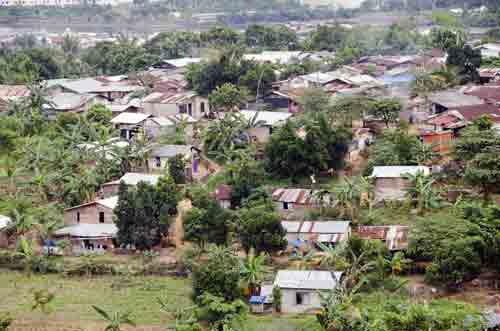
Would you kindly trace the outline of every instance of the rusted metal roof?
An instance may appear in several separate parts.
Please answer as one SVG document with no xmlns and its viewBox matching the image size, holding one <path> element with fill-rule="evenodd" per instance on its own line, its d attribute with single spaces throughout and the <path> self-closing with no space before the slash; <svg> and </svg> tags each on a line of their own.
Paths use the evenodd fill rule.
<svg viewBox="0 0 500 331">
<path fill-rule="evenodd" d="M 381 226 L 359 226 L 357 233 L 362 239 L 375 240 L 380 240 L 384 242 L 388 248 L 388 249 L 392 251 L 397 250 L 404 250 L 408 248 L 408 237 L 409 227 L 402 225 L 385 225 Z"/>
<path fill-rule="evenodd" d="M 177 104 L 182 103 L 198 95 L 192 91 L 178 93 L 176 92 L 172 93 L 166 92 L 167 93 L 158 92 L 154 92 L 144 98 L 143 101 L 145 103 L 168 104 Z"/>
<path fill-rule="evenodd" d="M 22 85 L 0 85 L 0 99 L 7 100 L 11 100 L 22 97 L 26 97 L 30 95 L 30 91 L 26 86 Z"/>
</svg>

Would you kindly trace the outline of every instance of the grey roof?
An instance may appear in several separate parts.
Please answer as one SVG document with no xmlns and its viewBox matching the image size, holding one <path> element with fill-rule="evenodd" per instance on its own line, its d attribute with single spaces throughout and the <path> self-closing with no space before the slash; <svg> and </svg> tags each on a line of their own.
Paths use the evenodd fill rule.
<svg viewBox="0 0 500 331">
<path fill-rule="evenodd" d="M 341 234 L 345 233 L 349 231 L 350 222 L 344 221 L 306 221 L 302 222 L 292 221 L 283 221 L 282 226 L 286 229 L 288 233 L 303 233 L 326 234 L 332 234 L 337 233 Z"/>
<path fill-rule="evenodd" d="M 91 100 L 96 97 L 94 95 L 84 94 L 60 93 L 48 98 L 47 97 L 48 104 L 43 106 L 46 108 L 63 111 L 68 110 L 72 110 L 78 108 L 82 106 Z"/>
<path fill-rule="evenodd" d="M 261 111 L 260 111 L 244 110 L 240 111 L 240 113 L 247 121 L 253 119 L 256 115 L 256 121 L 258 122 L 262 121 L 263 125 L 270 126 L 274 126 L 284 124 L 293 114 L 286 112 Z"/>
<path fill-rule="evenodd" d="M 137 185 L 140 182 L 145 182 L 152 185 L 156 185 L 158 181 L 161 176 L 159 175 L 152 174 L 132 173 L 126 173 L 125 175 L 121 177 L 119 181 L 123 181 L 125 184 L 133 186 Z"/>
<path fill-rule="evenodd" d="M 72 237 L 89 238 L 111 238 L 116 236 L 118 229 L 114 223 L 99 223 L 97 224 L 78 224 L 62 228 L 56 231 L 54 235 L 61 236 L 67 235 Z"/>
<path fill-rule="evenodd" d="M 49 86 L 59 85 L 68 90 L 70 90 L 80 94 L 88 93 L 93 92 L 100 88 L 104 84 L 99 81 L 92 78 L 82 78 L 84 79 L 70 80 L 60 80 L 52 82 L 49 82 Z"/>
<path fill-rule="evenodd" d="M 425 175 L 430 175 L 430 168 L 426 166 L 376 166 L 373 170 L 371 177 L 376 178 L 400 178 L 407 174 L 414 175 L 419 171 L 423 171 Z"/>
<path fill-rule="evenodd" d="M 190 153 L 193 146 L 189 145 L 162 145 L 157 147 L 154 147 L 151 153 L 152 157 L 169 158 L 174 157 L 179 154 L 184 155 L 188 154 Z"/>
<path fill-rule="evenodd" d="M 97 204 L 101 205 L 110 209 L 114 209 L 118 203 L 118 196 L 114 196 L 104 199 L 96 200 L 91 202 L 76 206 L 65 209 L 65 211 L 67 211 L 79 208 L 84 207 L 95 204 Z"/>
<path fill-rule="evenodd" d="M 438 104 L 447 108 L 452 108 L 456 107 L 477 105 L 484 104 L 484 101 L 478 97 L 464 94 L 457 91 L 443 91 L 434 93 L 429 96 L 429 100 L 433 103 Z"/>
<path fill-rule="evenodd" d="M 341 272 L 319 271 L 288 270 L 280 270 L 277 274 L 274 283 L 275 286 L 279 286 L 280 288 L 299 289 L 322 290 L 329 290 L 334 289 L 342 274 Z"/>
<path fill-rule="evenodd" d="M 122 112 L 111 120 L 111 123 L 116 124 L 124 124 L 135 125 L 140 123 L 153 115 L 138 113 Z"/>
</svg>

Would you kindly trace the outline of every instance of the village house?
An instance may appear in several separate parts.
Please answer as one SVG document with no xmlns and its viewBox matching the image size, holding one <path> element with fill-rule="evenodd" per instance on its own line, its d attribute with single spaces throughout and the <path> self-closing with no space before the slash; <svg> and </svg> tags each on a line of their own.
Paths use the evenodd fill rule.
<svg viewBox="0 0 500 331">
<path fill-rule="evenodd" d="M 178 72 L 187 68 L 188 65 L 193 64 L 199 63 L 203 60 L 200 58 L 192 58 L 186 57 L 188 58 L 168 59 L 162 60 L 152 65 L 152 68 L 155 69 L 167 70 L 174 71 Z"/>
<path fill-rule="evenodd" d="M 430 168 L 425 166 L 375 166 L 370 177 L 374 180 L 375 201 L 394 200 L 404 200 L 407 193 L 407 189 L 411 183 L 405 176 L 408 175 L 414 175 L 421 171 L 426 175 L 430 175 Z"/>
<path fill-rule="evenodd" d="M 381 226 L 358 226 L 357 234 L 360 238 L 368 240 L 379 240 L 383 242 L 387 247 L 391 251 L 402 251 L 408 249 L 408 239 L 409 227 L 401 225 L 385 225 Z"/>
<path fill-rule="evenodd" d="M 102 253 L 115 247 L 113 241 L 117 232 L 117 228 L 113 220 L 113 211 L 118 202 L 118 197 L 114 196 L 106 199 L 96 200 L 92 202 L 66 209 L 64 212 L 64 219 L 65 227 L 56 231 L 54 235 L 57 238 L 70 240 L 72 253 L 78 255 L 90 253 Z"/>
<path fill-rule="evenodd" d="M 492 57 L 499 57 L 500 55 L 500 44 L 491 43 L 487 43 L 477 47 L 481 52 L 481 56 L 485 58 Z"/>
<path fill-rule="evenodd" d="M 281 312 L 286 313 L 293 313 L 297 314 L 311 312 L 321 308 L 321 298 L 320 293 L 324 291 L 331 291 L 336 287 L 342 276 L 342 272 L 320 271 L 312 270 L 308 271 L 302 270 L 279 270 L 274 281 L 274 287 L 280 288 L 282 293 L 281 304 Z"/>
<path fill-rule="evenodd" d="M 257 111 L 247 110 L 243 110 L 239 112 L 247 122 L 252 123 L 257 125 L 249 129 L 248 132 L 253 139 L 259 143 L 266 143 L 275 129 L 285 124 L 288 119 L 293 115 L 285 112 Z"/>
<path fill-rule="evenodd" d="M 131 140 L 142 130 L 147 137 L 151 138 L 155 138 L 164 134 L 173 133 L 175 129 L 175 124 L 172 120 L 165 118 L 155 117 L 151 115 L 140 113 L 132 113 L 124 112 L 114 117 L 111 121 L 115 128 L 120 131 L 120 137 L 127 140 Z"/>
<path fill-rule="evenodd" d="M 101 98 L 97 96 L 89 94 L 60 93 L 55 95 L 49 96 L 47 98 L 47 103 L 43 107 L 49 114 L 54 115 L 58 113 L 66 112 L 79 113 L 84 113 L 88 111 L 93 105 L 104 102 Z"/>
<path fill-rule="evenodd" d="M 459 107 L 470 106 L 475 106 L 480 105 L 485 103 L 482 99 L 476 96 L 464 94 L 458 91 L 442 91 L 433 93 L 428 97 L 431 102 L 431 107 L 432 113 L 437 114 L 442 113 L 448 110 Z"/>
<path fill-rule="evenodd" d="M 100 195 L 104 198 L 108 198 L 114 196 L 118 194 L 120 184 L 122 182 L 128 186 L 135 187 L 139 182 L 144 182 L 151 185 L 156 185 L 158 181 L 161 176 L 156 174 L 152 174 L 136 173 L 130 172 L 125 174 L 118 180 L 106 183 L 102 185 L 100 191 Z"/>
<path fill-rule="evenodd" d="M 498 82 L 500 78 L 500 68 L 490 68 L 486 67 L 488 68 L 479 68 L 478 71 L 480 78 L 480 83 L 482 84 L 486 84 L 494 82 Z"/>
<path fill-rule="evenodd" d="M 473 123 L 473 121 L 483 116 L 488 116 L 495 124 L 500 122 L 500 107 L 492 104 L 480 104 L 482 105 L 465 106 L 452 108 L 448 111 L 436 116 L 432 116 L 426 121 L 427 129 L 436 132 L 452 131 L 454 137 L 458 136 L 460 130 Z"/>
<path fill-rule="evenodd" d="M 278 211 L 285 213 L 293 213 L 294 215 L 303 214 L 308 210 L 321 207 L 322 202 L 320 197 L 318 195 L 319 191 L 314 191 L 310 189 L 284 188 L 277 188 L 272 193 L 272 199 Z M 323 197 L 323 199 L 330 199 L 327 197 Z"/>
<path fill-rule="evenodd" d="M 203 117 L 208 116 L 209 108 L 208 103 L 208 99 L 200 96 L 195 91 L 177 91 L 175 92 L 154 92 L 145 97 L 142 101 L 143 112 L 146 114 L 152 115 L 156 117 L 167 117 L 174 116 L 178 114 L 186 114 L 196 119 L 200 119 Z"/>
<path fill-rule="evenodd" d="M 30 96 L 30 90 L 26 86 L 22 85 L 0 85 L 0 114 L 8 110 L 9 103 L 19 101 Z"/>
<path fill-rule="evenodd" d="M 351 233 L 350 222 L 344 221 L 331 221 L 322 220 L 318 221 L 282 221 L 283 228 L 287 231 L 286 238 L 287 239 L 289 248 L 299 248 L 305 246 L 311 249 L 316 248 L 316 243 L 322 243 L 328 245 L 334 245 L 349 238 Z"/>
<path fill-rule="evenodd" d="M 500 106 L 500 85 L 485 85 L 483 86 L 470 86 L 463 89 L 462 92 L 466 95 L 473 96 L 477 97 L 481 99 L 486 103 L 495 105 Z"/>
<path fill-rule="evenodd" d="M 168 160 L 178 155 L 182 155 L 185 162 L 185 174 L 188 181 L 198 181 L 211 174 L 211 169 L 209 164 L 202 158 L 201 150 L 191 145 L 161 145 L 153 148 L 149 154 L 150 156 L 148 160 L 148 168 L 153 172 L 163 172 L 167 164 Z"/>
<path fill-rule="evenodd" d="M 454 139 L 454 132 L 450 130 L 440 131 L 439 132 L 426 130 L 420 130 L 419 136 L 422 142 L 427 146 L 431 147 L 433 152 L 434 152 L 441 156 L 446 156 L 451 152 L 453 139 Z"/>
</svg>

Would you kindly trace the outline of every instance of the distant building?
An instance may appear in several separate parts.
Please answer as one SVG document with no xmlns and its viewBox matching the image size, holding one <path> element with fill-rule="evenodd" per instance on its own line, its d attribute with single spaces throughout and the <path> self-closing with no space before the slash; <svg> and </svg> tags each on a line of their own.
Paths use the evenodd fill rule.
<svg viewBox="0 0 500 331">
<path fill-rule="evenodd" d="M 209 113 L 208 99 L 200 96 L 195 92 L 191 91 L 179 92 L 175 91 L 173 92 L 154 92 L 145 97 L 142 101 L 142 104 L 144 113 L 158 117 L 165 117 L 174 116 L 180 114 L 186 114 L 196 119 L 200 119 Z"/>
<path fill-rule="evenodd" d="M 430 171 L 429 167 L 423 166 L 375 166 L 371 176 L 374 180 L 375 190 L 375 201 L 392 200 L 404 200 L 406 195 L 406 190 L 411 184 L 409 180 L 404 177 L 409 174 L 414 175 L 421 170 L 425 175 L 429 175 Z"/>
<path fill-rule="evenodd" d="M 477 47 L 481 52 L 481 56 L 486 58 L 489 57 L 499 57 L 500 55 L 500 44 L 488 43 L 486 44 L 484 44 Z"/>
<path fill-rule="evenodd" d="M 409 227 L 401 225 L 384 225 L 382 226 L 362 226 L 358 227 L 357 233 L 360 238 L 370 240 L 381 240 L 387 247 L 391 251 L 397 251 L 406 250 L 408 247 L 408 237 Z"/>
<path fill-rule="evenodd" d="M 248 132 L 253 139 L 260 143 L 266 143 L 275 129 L 285 124 L 288 119 L 292 116 L 292 114 L 285 112 L 261 111 L 243 110 L 239 112 L 247 122 L 254 122 L 256 126 L 249 129 Z"/>
<path fill-rule="evenodd" d="M 329 245 L 334 245 L 349 238 L 351 233 L 350 222 L 344 221 L 327 221 L 321 220 L 319 221 L 284 221 L 281 223 L 283 227 L 287 232 L 286 236 L 289 247 L 300 247 L 304 245 L 314 248 L 317 243 L 321 243 Z"/>
<path fill-rule="evenodd" d="M 8 106 L 10 102 L 14 102 L 19 101 L 30 96 L 30 90 L 26 86 L 22 85 L 0 85 L 0 113 L 8 110 Z"/>
<path fill-rule="evenodd" d="M 161 175 L 154 174 L 134 173 L 130 172 L 125 174 L 118 180 L 106 183 L 101 186 L 101 195 L 105 198 L 115 196 L 118 194 L 120 183 L 122 182 L 128 186 L 135 187 L 138 183 L 143 182 L 152 185 L 156 185 Z"/>
<path fill-rule="evenodd" d="M 443 91 L 432 93 L 429 97 L 430 102 L 431 100 L 432 106 L 432 112 L 436 114 L 442 113 L 450 109 L 467 106 L 474 106 L 481 105 L 485 103 L 482 99 L 476 96 L 464 94 L 458 91 Z"/>
<path fill-rule="evenodd" d="M 5 6 L 14 6 L 31 7 L 40 6 L 61 7 L 78 6 L 82 5 L 82 0 L 0 0 L 0 7 Z"/>
</svg>

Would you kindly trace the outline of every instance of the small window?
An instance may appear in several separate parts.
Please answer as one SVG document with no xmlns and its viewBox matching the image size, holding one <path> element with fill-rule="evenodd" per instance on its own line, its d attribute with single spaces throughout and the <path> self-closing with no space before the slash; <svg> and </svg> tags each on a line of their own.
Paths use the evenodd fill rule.
<svg viewBox="0 0 500 331">
<path fill-rule="evenodd" d="M 205 112 L 205 103 L 203 102 L 201 102 L 200 108 L 200 112 L 203 113 Z"/>
<path fill-rule="evenodd" d="M 305 294 L 303 293 L 297 292 L 296 295 L 296 304 L 298 305 L 302 305 L 304 304 Z"/>
<path fill-rule="evenodd" d="M 288 210 L 289 208 L 288 202 L 283 202 L 283 208 L 284 210 Z"/>
<path fill-rule="evenodd" d="M 191 117 L 193 115 L 192 112 L 192 104 L 190 104 L 192 103 L 188 104 L 188 113 Z"/>
<path fill-rule="evenodd" d="M 155 160 L 155 165 L 157 168 L 161 168 L 161 159 L 160 157 L 156 157 Z"/>
<path fill-rule="evenodd" d="M 104 212 L 100 212 L 99 215 L 99 223 L 104 223 L 105 219 L 105 215 Z"/>
<path fill-rule="evenodd" d="M 77 223 L 80 223 L 80 212 L 77 212 L 76 217 Z"/>
</svg>

